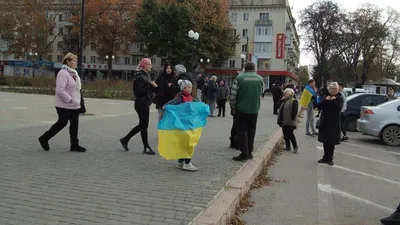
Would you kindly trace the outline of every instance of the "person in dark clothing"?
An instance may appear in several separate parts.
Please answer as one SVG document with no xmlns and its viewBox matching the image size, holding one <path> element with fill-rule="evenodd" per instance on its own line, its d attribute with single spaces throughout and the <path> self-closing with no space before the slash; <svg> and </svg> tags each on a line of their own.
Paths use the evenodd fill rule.
<svg viewBox="0 0 400 225">
<path fill-rule="evenodd" d="M 197 91 L 196 96 L 197 94 L 197 99 L 201 101 L 202 97 L 202 91 L 205 85 L 206 79 L 204 75 L 203 74 L 199 74 L 196 80 L 196 87 Z"/>
<path fill-rule="evenodd" d="M 217 84 L 219 85 L 218 90 L 217 102 L 218 108 L 218 115 L 217 115 L 219 118 L 222 114 L 223 117 L 225 117 L 225 113 L 227 97 L 229 96 L 229 88 L 226 86 L 224 81 L 223 80 L 219 80 L 221 81 Z"/>
<path fill-rule="evenodd" d="M 157 84 L 157 88 L 155 90 L 155 95 L 154 102 L 159 113 L 159 119 L 161 119 L 164 112 L 162 108 L 166 103 L 175 98 L 176 94 L 180 93 L 180 88 L 177 84 L 177 77 L 175 74 L 174 68 L 172 64 L 166 64 L 163 71 L 156 80 L 155 83 Z"/>
<path fill-rule="evenodd" d="M 292 88 L 287 88 L 284 92 L 284 100 L 279 110 L 279 114 L 277 120 L 278 125 L 282 128 L 283 133 L 287 151 L 291 151 L 291 147 L 290 143 L 292 143 L 295 155 L 298 153 L 298 147 L 295 135 L 294 136 L 294 131 L 297 125 L 298 105 L 299 107 L 298 101 L 294 97 L 294 92 Z"/>
<path fill-rule="evenodd" d="M 214 115 L 216 100 L 217 100 L 218 86 L 216 82 L 217 81 L 217 77 L 216 76 L 212 76 L 208 82 L 207 87 L 207 103 L 210 107 L 210 117 L 215 117 Z"/>
<path fill-rule="evenodd" d="M 135 127 L 124 137 L 119 140 L 125 150 L 129 151 L 128 147 L 128 143 L 131 138 L 140 132 L 142 140 L 144 147 L 143 153 L 150 155 L 156 155 L 149 145 L 148 140 L 148 130 L 150 111 L 150 106 L 152 103 L 153 91 L 158 87 L 156 82 L 152 81 L 149 73 L 152 68 L 151 60 L 148 58 L 143 58 L 139 64 L 139 71 L 135 75 L 133 86 L 133 92 L 135 96 L 134 108 L 137 113 L 139 117 L 139 124 Z"/>
<path fill-rule="evenodd" d="M 191 77 L 186 71 L 187 71 L 185 66 L 181 64 L 179 64 L 175 66 L 175 70 L 177 75 L 178 75 L 178 80 L 187 80 L 191 82 L 192 83 L 193 83 L 193 79 Z M 177 85 L 179 86 L 178 83 Z"/>
<path fill-rule="evenodd" d="M 326 83 L 326 85 L 325 85 L 319 89 L 318 94 L 321 97 L 325 96 L 329 94 L 328 87 L 332 81 L 328 80 Z M 318 109 L 318 113 L 316 117 L 319 117 L 321 113 L 321 109 L 319 107 Z"/>
<path fill-rule="evenodd" d="M 319 102 L 318 106 L 322 111 L 319 125 L 318 140 L 319 142 L 323 143 L 324 153 L 324 157 L 317 162 L 320 163 L 326 163 L 330 165 L 334 165 L 333 158 L 334 151 L 335 149 L 335 145 L 339 145 L 341 141 L 341 111 L 343 107 L 344 101 L 341 94 L 339 92 L 339 86 L 337 82 L 332 82 L 328 87 L 330 93 L 322 97 L 320 102 Z"/>
<path fill-rule="evenodd" d="M 279 108 L 280 104 L 280 100 L 281 100 L 283 96 L 282 85 L 278 82 L 280 81 L 276 81 L 273 86 L 272 90 L 273 102 L 273 112 L 276 116 L 278 114 L 277 112 Z"/>
<path fill-rule="evenodd" d="M 389 217 L 383 218 L 380 220 L 383 225 L 399 225 L 400 223 L 400 202 L 399 205 L 397 207 L 396 211 L 392 213 Z"/>
</svg>

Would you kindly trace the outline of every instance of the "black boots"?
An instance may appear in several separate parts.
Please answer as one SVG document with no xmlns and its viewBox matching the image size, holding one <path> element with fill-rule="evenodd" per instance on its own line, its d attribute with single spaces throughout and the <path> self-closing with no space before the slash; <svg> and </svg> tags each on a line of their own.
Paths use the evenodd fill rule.
<svg viewBox="0 0 400 225">
<path fill-rule="evenodd" d="M 129 151 L 128 146 L 128 141 L 126 141 L 123 137 L 122 139 L 121 137 L 120 142 L 123 147 L 125 151 Z"/>
<path fill-rule="evenodd" d="M 71 140 L 71 144 L 70 151 L 73 152 L 86 152 L 86 149 L 83 147 L 79 145 L 79 140 L 77 139 L 73 139 L 75 140 Z"/>
<path fill-rule="evenodd" d="M 395 212 L 388 217 L 386 218 L 381 219 L 381 223 L 384 225 L 400 225 L 400 213 L 396 211 L 397 212 Z"/>
<path fill-rule="evenodd" d="M 40 144 L 43 149 L 43 150 L 47 151 L 51 150 L 50 149 L 48 142 L 48 139 L 44 137 L 46 136 L 44 135 L 43 135 L 39 137 L 38 140 Z"/>
<path fill-rule="evenodd" d="M 153 155 L 157 154 L 150 148 L 152 147 L 147 146 L 149 147 L 145 147 L 143 151 L 144 154 Z"/>
</svg>

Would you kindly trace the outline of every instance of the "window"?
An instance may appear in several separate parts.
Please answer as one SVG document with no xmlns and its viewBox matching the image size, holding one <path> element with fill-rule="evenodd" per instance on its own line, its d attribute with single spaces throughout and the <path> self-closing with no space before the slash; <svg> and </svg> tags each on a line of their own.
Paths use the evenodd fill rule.
<svg viewBox="0 0 400 225">
<path fill-rule="evenodd" d="M 237 13 L 231 13 L 231 22 L 237 22 Z"/>
<path fill-rule="evenodd" d="M 143 50 L 144 46 L 142 43 L 135 43 L 130 46 L 131 50 L 131 51 L 136 52 L 141 52 Z"/>
<path fill-rule="evenodd" d="M 141 58 L 137 56 L 135 56 L 133 57 L 133 61 L 137 66 L 140 62 Z"/>
<path fill-rule="evenodd" d="M 230 60 L 229 63 L 229 67 L 231 68 L 235 68 L 235 60 Z"/>
<path fill-rule="evenodd" d="M 71 20 L 69 19 L 73 16 L 72 15 L 71 13 L 66 13 L 65 16 L 64 20 Z"/>
<path fill-rule="evenodd" d="M 47 61 L 52 62 L 53 60 L 53 56 L 52 55 L 48 55 L 47 57 Z"/>
<path fill-rule="evenodd" d="M 63 14 L 59 14 L 58 17 L 58 21 L 61 22 L 63 21 Z"/>
<path fill-rule="evenodd" d="M 125 65 L 129 65 L 130 63 L 130 57 L 125 57 Z"/>
<path fill-rule="evenodd" d="M 48 17 L 49 21 L 53 21 L 54 19 L 54 14 L 49 14 Z"/>
<path fill-rule="evenodd" d="M 60 41 L 61 42 L 57 42 L 57 47 L 58 49 L 62 49 L 63 45 L 64 44 Z"/>
<path fill-rule="evenodd" d="M 260 19 L 259 20 L 265 21 L 269 20 L 269 13 L 260 13 L 259 16 L 260 14 Z"/>
<path fill-rule="evenodd" d="M 248 35 L 248 29 L 243 29 L 242 34 L 243 37 L 247 37 Z"/>
<path fill-rule="evenodd" d="M 268 43 L 256 43 L 255 46 L 254 51 L 257 53 L 265 53 L 272 52 L 272 43 L 270 42 L 266 42 Z"/>
<path fill-rule="evenodd" d="M 61 55 L 57 55 L 57 62 L 62 62 L 63 58 L 63 56 Z"/>
<path fill-rule="evenodd" d="M 90 48 L 90 49 L 94 51 L 96 48 L 96 44 L 95 43 L 91 43 Z"/>
<path fill-rule="evenodd" d="M 257 27 L 256 30 L 256 35 L 259 36 L 267 36 L 271 35 L 272 32 L 270 31 L 272 30 L 271 27 Z"/>
<path fill-rule="evenodd" d="M 59 34 L 63 35 L 63 28 L 61 26 L 59 29 Z"/>
<path fill-rule="evenodd" d="M 96 63 L 96 57 L 95 56 L 91 56 L 90 59 L 90 63 Z"/>
<path fill-rule="evenodd" d="M 115 61 L 114 59 L 115 62 L 114 63 L 118 65 L 120 62 L 120 57 L 115 57 Z"/>
<path fill-rule="evenodd" d="M 243 21 L 248 21 L 249 19 L 249 13 L 244 13 L 243 16 Z"/>
<path fill-rule="evenodd" d="M 236 29 L 233 29 L 233 34 L 235 38 L 237 36 Z"/>
<path fill-rule="evenodd" d="M 242 45 L 242 52 L 247 52 L 247 45 L 245 44 L 246 45 Z"/>
<path fill-rule="evenodd" d="M 153 66 L 154 65 L 156 64 L 156 58 L 151 58 L 151 62 Z"/>
</svg>

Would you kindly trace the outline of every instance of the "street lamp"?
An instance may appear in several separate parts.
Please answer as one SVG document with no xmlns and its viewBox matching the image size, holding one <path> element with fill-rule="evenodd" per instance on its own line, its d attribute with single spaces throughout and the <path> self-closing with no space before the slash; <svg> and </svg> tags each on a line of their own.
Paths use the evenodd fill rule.
<svg viewBox="0 0 400 225">
<path fill-rule="evenodd" d="M 80 26 L 80 30 L 78 46 L 78 74 L 80 74 L 84 79 L 83 69 L 83 65 L 82 67 L 83 61 L 83 45 L 84 27 L 84 20 L 85 4 L 85 0 L 82 0 L 81 5 L 81 15 Z"/>
<path fill-rule="evenodd" d="M 29 52 L 29 54 L 32 58 L 30 59 L 32 59 L 33 69 L 32 77 L 35 77 L 35 57 L 39 56 L 38 55 L 38 53 L 36 52 Z"/>
<path fill-rule="evenodd" d="M 114 59 L 115 57 L 113 54 L 110 58 L 107 54 L 105 57 L 107 61 L 109 59 Z"/>
<path fill-rule="evenodd" d="M 206 61 L 207 63 L 211 63 L 209 62 L 212 60 L 208 59 Z M 200 61 L 202 63 L 205 61 L 201 58 Z"/>
<path fill-rule="evenodd" d="M 199 36 L 200 36 L 198 32 L 193 32 L 195 31 L 191 30 L 188 33 L 188 35 L 190 39 L 192 44 L 195 44 L 199 38 Z M 194 70 L 194 64 L 195 50 L 195 46 L 192 45 L 192 52 L 191 67 L 191 71 L 189 72 L 193 72 Z"/>
</svg>

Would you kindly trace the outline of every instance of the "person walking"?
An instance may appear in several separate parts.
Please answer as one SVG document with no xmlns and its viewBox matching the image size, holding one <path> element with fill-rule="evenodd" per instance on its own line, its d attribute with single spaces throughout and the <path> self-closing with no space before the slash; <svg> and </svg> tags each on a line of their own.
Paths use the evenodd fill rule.
<svg viewBox="0 0 400 225">
<path fill-rule="evenodd" d="M 209 105 L 210 109 L 210 117 L 215 117 L 214 113 L 216 105 L 217 96 L 218 90 L 218 86 L 216 82 L 217 81 L 217 77 L 216 76 L 212 76 L 209 81 L 207 85 L 207 104 Z"/>
<path fill-rule="evenodd" d="M 310 79 L 307 86 L 305 88 L 303 92 L 303 95 L 309 94 L 311 98 L 306 106 L 307 117 L 306 122 L 306 135 L 311 136 L 318 135 L 318 134 L 315 129 L 314 116 L 315 118 L 314 111 L 314 106 L 317 99 L 317 96 L 315 90 L 316 89 L 315 84 L 315 80 L 311 79 Z M 311 128 L 312 133 L 310 133 L 310 126 Z M 302 97 L 301 100 L 303 100 L 303 96 Z"/>
<path fill-rule="evenodd" d="M 76 70 L 77 62 L 77 56 L 71 53 L 67 53 L 63 59 L 62 64 L 62 69 L 58 73 L 56 79 L 56 93 L 55 95 L 56 101 L 55 105 L 58 116 L 58 120 L 51 128 L 38 138 L 41 147 L 46 151 L 50 151 L 49 140 L 57 134 L 67 125 L 68 121 L 70 122 L 69 132 L 70 136 L 70 151 L 75 152 L 86 152 L 85 148 L 79 145 L 78 132 L 79 118 L 80 110 L 82 106 L 81 97 L 81 88 L 82 86 L 80 77 Z"/>
<path fill-rule="evenodd" d="M 346 96 L 344 92 L 344 84 L 343 82 L 339 82 L 339 91 L 343 99 L 343 107 L 341 111 L 341 131 L 343 135 L 343 138 L 342 136 L 341 141 L 345 141 L 349 140 L 346 130 L 344 120 L 344 112 L 346 111 L 347 107 L 347 100 Z"/>
<path fill-rule="evenodd" d="M 220 80 L 218 86 L 219 84 L 218 91 L 218 97 L 217 101 L 218 109 L 218 115 L 216 116 L 220 117 L 222 114 L 222 117 L 225 117 L 226 105 L 227 98 L 229 95 L 229 88 L 226 86 L 224 81 L 222 80 Z"/>
<path fill-rule="evenodd" d="M 199 74 L 196 80 L 197 98 L 200 102 L 202 99 L 202 95 L 203 95 L 202 91 L 205 85 L 206 79 L 204 75 L 203 74 Z"/>
<path fill-rule="evenodd" d="M 295 94 L 292 88 L 286 88 L 284 92 L 284 100 L 279 110 L 279 114 L 277 120 L 278 125 L 283 128 L 282 129 L 286 146 L 286 151 L 291 151 L 291 147 L 290 143 L 292 143 L 295 155 L 298 153 L 298 147 L 296 139 L 294 132 L 297 126 L 297 121 L 298 109 L 299 105 L 297 101 L 294 96 Z"/>
<path fill-rule="evenodd" d="M 230 96 L 230 106 L 232 111 L 235 116 L 235 123 L 237 131 L 237 143 L 240 149 L 241 153 L 239 156 L 232 158 L 236 161 L 245 161 L 253 158 L 254 141 L 256 130 L 257 120 L 261 102 L 261 93 L 264 86 L 263 78 L 255 72 L 255 65 L 251 62 L 247 62 L 244 66 L 245 72 L 239 75 L 234 82 Z"/>
<path fill-rule="evenodd" d="M 276 115 L 279 113 L 277 112 L 280 106 L 280 100 L 281 100 L 283 96 L 282 85 L 279 81 L 275 81 L 275 82 L 272 89 L 273 103 L 273 114 Z"/>
<path fill-rule="evenodd" d="M 150 113 L 150 106 L 152 102 L 153 91 L 158 87 L 156 82 L 152 81 L 150 76 L 150 72 L 152 68 L 151 60 L 148 58 L 143 58 L 139 64 L 139 71 L 135 74 L 133 84 L 133 92 L 135 96 L 134 107 L 138 115 L 139 119 L 139 124 L 132 129 L 126 136 L 120 139 L 121 144 L 126 151 L 129 151 L 128 144 L 129 140 L 138 133 L 140 132 L 144 148 L 143 153 L 150 155 L 155 155 L 155 153 L 150 146 L 148 142 L 148 129 Z"/>
<path fill-rule="evenodd" d="M 344 100 L 339 92 L 339 86 L 337 82 L 332 82 L 328 87 L 329 93 L 322 97 L 318 107 L 322 110 L 320 119 L 319 128 L 318 141 L 323 143 L 324 153 L 323 158 L 318 161 L 318 163 L 326 163 L 330 165 L 334 165 L 333 158 L 335 146 L 340 144 L 341 134 L 341 119 L 340 115 L 343 105 Z"/>
<path fill-rule="evenodd" d="M 177 77 L 175 73 L 173 65 L 167 63 L 164 67 L 164 69 L 155 82 L 157 84 L 157 88 L 155 88 L 155 95 L 154 102 L 156 105 L 156 109 L 158 110 L 159 116 L 159 120 L 161 120 L 164 111 L 162 108 L 167 102 L 171 100 L 179 93 L 180 89 L 178 85 L 177 84 Z"/>
</svg>

